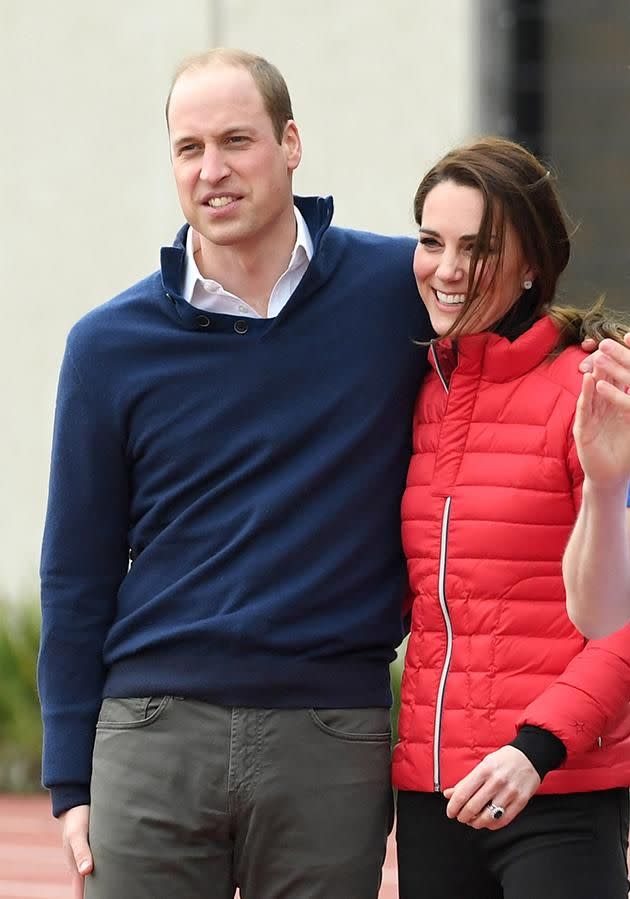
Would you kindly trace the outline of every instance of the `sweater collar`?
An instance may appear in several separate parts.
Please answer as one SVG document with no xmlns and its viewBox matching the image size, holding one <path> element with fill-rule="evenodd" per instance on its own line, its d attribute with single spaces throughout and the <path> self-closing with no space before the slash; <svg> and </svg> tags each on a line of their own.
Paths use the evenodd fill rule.
<svg viewBox="0 0 630 899">
<path fill-rule="evenodd" d="M 179 231 L 172 246 L 161 248 L 161 266 L 162 284 L 167 297 L 175 307 L 181 319 L 192 326 L 197 316 L 198 311 L 185 301 L 183 296 L 186 254 L 186 242 L 189 225 L 185 224 Z M 333 197 L 296 197 L 294 201 L 305 221 L 313 243 L 313 258 L 307 274 L 315 267 L 313 274 L 319 281 L 326 274 L 313 264 L 316 260 L 318 248 L 331 222 L 333 213 Z"/>
<path fill-rule="evenodd" d="M 429 354 L 431 365 L 436 368 L 436 355 L 439 362 L 441 370 L 471 373 L 480 370 L 484 379 L 496 382 L 505 382 L 522 376 L 543 362 L 552 352 L 558 341 L 559 333 L 557 326 L 549 316 L 544 316 L 514 341 L 492 332 L 484 332 L 464 336 L 455 341 L 451 338 L 434 341 L 432 345 L 433 352 Z"/>
</svg>

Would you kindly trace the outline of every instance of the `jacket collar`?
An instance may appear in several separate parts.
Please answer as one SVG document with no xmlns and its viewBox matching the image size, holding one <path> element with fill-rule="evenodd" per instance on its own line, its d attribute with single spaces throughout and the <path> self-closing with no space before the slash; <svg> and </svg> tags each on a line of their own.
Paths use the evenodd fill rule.
<svg viewBox="0 0 630 899">
<path fill-rule="evenodd" d="M 520 377 L 539 365 L 550 355 L 557 344 L 559 336 L 558 327 L 549 316 L 544 316 L 513 342 L 492 332 L 484 332 L 465 336 L 456 340 L 451 338 L 434 341 L 432 345 L 433 351 L 429 355 L 431 365 L 436 368 L 435 354 L 439 362 L 441 370 L 471 373 L 479 370 L 486 381 L 503 382 Z"/>
</svg>

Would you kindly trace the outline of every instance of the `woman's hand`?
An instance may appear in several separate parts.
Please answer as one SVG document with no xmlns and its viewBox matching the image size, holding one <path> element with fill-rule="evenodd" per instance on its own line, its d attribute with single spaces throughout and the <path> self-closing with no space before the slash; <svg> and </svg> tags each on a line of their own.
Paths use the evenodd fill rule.
<svg viewBox="0 0 630 899">
<path fill-rule="evenodd" d="M 541 779 L 529 760 L 520 750 L 513 746 L 507 745 L 485 757 L 475 768 L 452 788 L 444 790 L 444 796 L 449 800 L 446 811 L 448 818 L 453 818 L 476 829 L 497 830 L 508 825 L 522 810 L 540 785 Z M 498 820 L 493 818 L 489 803 L 504 810 L 503 814 Z"/>
</svg>

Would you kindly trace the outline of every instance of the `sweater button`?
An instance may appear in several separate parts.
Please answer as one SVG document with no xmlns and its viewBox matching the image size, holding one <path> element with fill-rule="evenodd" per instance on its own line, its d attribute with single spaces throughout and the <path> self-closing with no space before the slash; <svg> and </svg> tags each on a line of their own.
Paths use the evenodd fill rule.
<svg viewBox="0 0 630 899">
<path fill-rule="evenodd" d="M 209 317 L 205 315 L 196 315 L 196 322 L 199 328 L 207 328 L 210 326 L 211 322 Z"/>
<path fill-rule="evenodd" d="M 234 329 L 237 334 L 243 335 L 247 333 L 249 327 L 247 321 L 240 319 L 234 323 Z"/>
</svg>

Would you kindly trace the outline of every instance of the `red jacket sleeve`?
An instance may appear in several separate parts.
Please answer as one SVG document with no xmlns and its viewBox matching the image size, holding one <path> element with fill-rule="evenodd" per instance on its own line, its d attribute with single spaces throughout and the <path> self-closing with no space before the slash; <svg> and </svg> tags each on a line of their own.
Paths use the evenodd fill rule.
<svg viewBox="0 0 630 899">
<path fill-rule="evenodd" d="M 553 733 L 564 743 L 569 757 L 592 747 L 598 737 L 606 733 L 625 711 L 630 701 L 630 624 L 623 629 L 605 638 L 586 643 L 582 651 L 573 658 L 564 671 L 546 690 L 524 709 L 517 723 L 518 728 L 526 724 L 537 726 Z M 576 512 L 580 508 L 583 477 L 571 428 L 568 437 L 568 453 L 567 462 L 572 483 Z"/>
<path fill-rule="evenodd" d="M 630 702 L 630 624 L 621 630 L 604 638 L 588 642 L 582 651 L 574 657 L 565 670 L 551 685 L 524 710 L 517 723 L 518 728 L 526 724 L 538 726 L 552 732 L 565 744 L 568 756 L 589 749 L 601 734 L 605 734 L 624 712 Z"/>
</svg>

